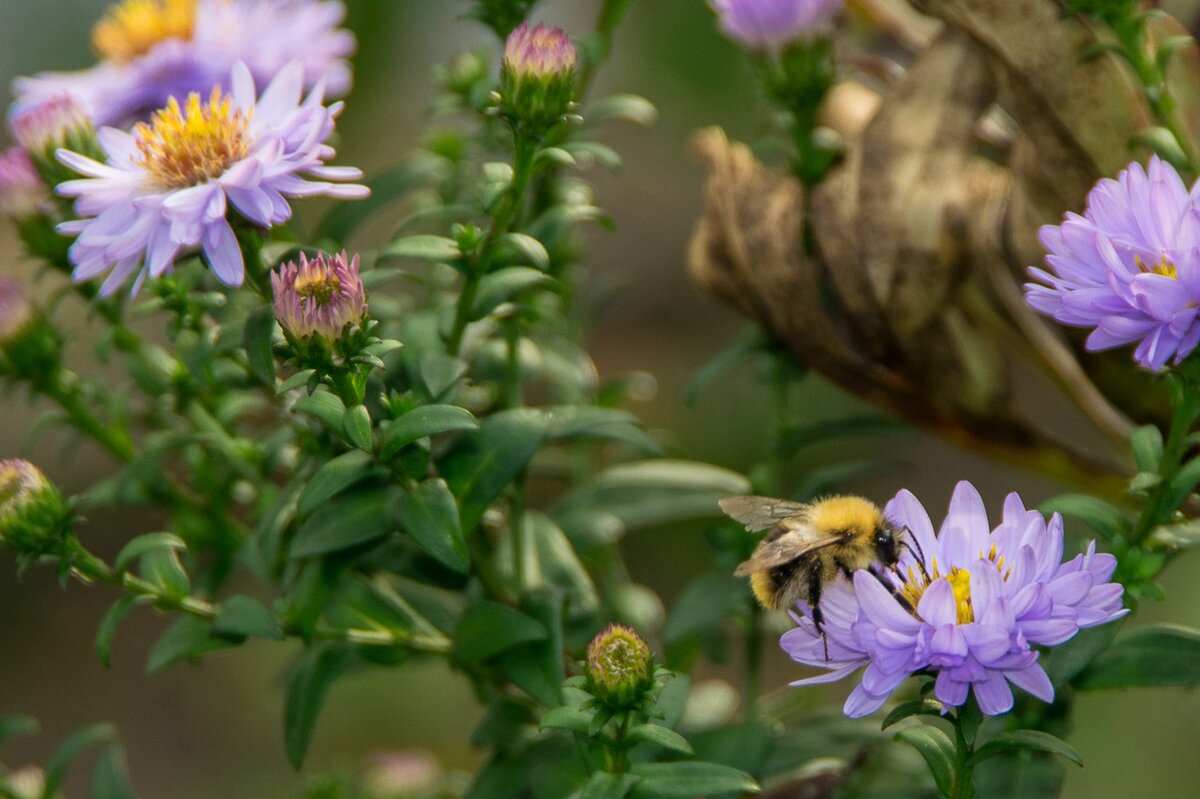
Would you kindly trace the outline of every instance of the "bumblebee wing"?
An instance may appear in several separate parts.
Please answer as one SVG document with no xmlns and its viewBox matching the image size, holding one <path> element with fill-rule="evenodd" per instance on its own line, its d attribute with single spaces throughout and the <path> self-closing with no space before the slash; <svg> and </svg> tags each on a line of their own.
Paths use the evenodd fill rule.
<svg viewBox="0 0 1200 799">
<path fill-rule="evenodd" d="M 734 572 L 735 576 L 746 576 L 752 573 L 776 568 L 809 554 L 844 541 L 844 536 L 837 534 L 824 534 L 810 526 L 800 526 L 788 530 L 772 540 L 765 540 L 761 542 L 750 559 L 740 564 Z"/>
<path fill-rule="evenodd" d="M 768 529 L 784 519 L 806 515 L 811 507 L 806 504 L 787 500 L 756 496 L 736 496 L 720 500 L 719 505 L 726 514 L 745 526 L 750 531 L 759 531 Z"/>
</svg>

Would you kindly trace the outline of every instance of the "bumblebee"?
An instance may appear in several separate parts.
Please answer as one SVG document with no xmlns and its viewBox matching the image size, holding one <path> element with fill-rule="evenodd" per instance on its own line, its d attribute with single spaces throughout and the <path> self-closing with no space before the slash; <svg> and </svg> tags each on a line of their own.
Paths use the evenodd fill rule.
<svg viewBox="0 0 1200 799">
<path fill-rule="evenodd" d="M 872 567 L 878 566 L 894 570 L 899 562 L 901 548 L 909 546 L 903 536 L 907 531 L 890 523 L 874 503 L 856 496 L 836 496 L 810 503 L 803 503 L 757 496 L 739 496 L 720 500 L 722 511 L 752 531 L 767 530 L 751 558 L 738 565 L 735 576 L 749 576 L 754 595 L 764 608 L 773 610 L 786 608 L 802 600 L 811 608 L 813 622 L 824 641 L 823 617 L 820 602 L 824 587 L 841 575 L 849 579 L 856 570 L 870 570 L 890 592 L 895 593 L 895 587 Z M 915 552 L 918 558 L 924 571 L 923 558 Z"/>
</svg>

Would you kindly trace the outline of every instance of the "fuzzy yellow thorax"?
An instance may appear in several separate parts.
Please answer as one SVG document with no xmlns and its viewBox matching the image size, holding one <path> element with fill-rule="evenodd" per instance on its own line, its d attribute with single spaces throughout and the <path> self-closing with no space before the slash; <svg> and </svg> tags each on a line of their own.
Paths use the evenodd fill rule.
<svg viewBox="0 0 1200 799">
<path fill-rule="evenodd" d="M 843 496 L 830 498 L 814 504 L 812 511 L 811 522 L 817 529 L 824 531 L 852 531 L 856 532 L 873 531 L 882 521 L 881 513 L 873 503 L 859 497 Z"/>
<path fill-rule="evenodd" d="M 219 176 L 249 152 L 248 113 L 233 110 L 231 99 L 223 96 L 219 87 L 215 87 L 207 103 L 202 102 L 199 94 L 191 93 L 183 109 L 173 96 L 166 107 L 156 112 L 149 123 L 139 123 L 136 128 L 138 144 L 145 166 L 160 187 L 176 189 L 197 185 Z"/>
<path fill-rule="evenodd" d="M 147 53 L 157 44 L 168 39 L 190 39 L 194 28 L 197 0 L 125 0 L 111 8 L 102 20 L 94 27 L 92 36 L 95 49 L 102 57 L 118 63 L 124 63 Z"/>
</svg>

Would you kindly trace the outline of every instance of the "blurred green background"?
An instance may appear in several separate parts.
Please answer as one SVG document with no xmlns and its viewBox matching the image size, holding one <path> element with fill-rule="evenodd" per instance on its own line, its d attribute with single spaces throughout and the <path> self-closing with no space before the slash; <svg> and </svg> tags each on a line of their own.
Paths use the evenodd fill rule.
<svg viewBox="0 0 1200 799">
<path fill-rule="evenodd" d="M 707 360 L 745 334 L 747 323 L 691 287 L 685 275 L 682 255 L 699 209 L 702 169 L 689 150 L 690 135 L 702 126 L 721 124 L 736 138 L 753 139 L 767 127 L 758 92 L 740 54 L 717 34 L 704 0 L 637 0 L 599 88 L 644 94 L 659 106 L 662 121 L 652 129 L 612 128 L 605 133 L 627 162 L 620 174 L 594 173 L 600 203 L 617 219 L 616 234 L 593 234 L 588 263 L 594 295 L 605 297 L 587 338 L 604 378 L 641 370 L 657 378 L 658 394 L 634 410 L 665 437 L 668 453 L 743 469 L 763 456 L 767 399 L 753 367 L 742 366 L 713 385 L 693 408 L 683 402 L 687 383 Z M 135 788 L 146 799 L 281 799 L 298 796 L 308 777 L 293 773 L 282 756 L 280 670 L 293 651 L 290 645 L 256 643 L 148 678 L 143 656 L 165 622 L 148 614 L 133 616 L 118 635 L 112 669 L 102 668 L 92 651 L 92 635 L 113 594 L 105 589 L 61 588 L 50 570 L 33 569 L 18 578 L 12 558 L 0 556 L 0 715 L 19 711 L 41 719 L 43 735 L 3 745 L 0 758 L 10 766 L 44 761 L 54 744 L 82 725 L 105 719 L 116 724 L 127 747 Z M 340 125 L 344 142 L 339 163 L 360 165 L 369 172 L 397 162 L 419 139 L 431 94 L 430 69 L 461 51 L 492 46 L 488 31 L 464 17 L 467 0 L 350 0 L 350 24 L 360 36 L 356 87 Z M 435 663 L 348 677 L 335 686 L 317 730 L 306 774 L 355 766 L 372 752 L 427 748 L 449 768 L 472 769 L 479 756 L 466 742 L 479 713 L 465 682 Z M 1180 689 L 1088 694 L 1079 699 L 1072 739 L 1088 766 L 1069 770 L 1066 797 L 1196 796 L 1200 764 L 1194 753 L 1200 696 Z M 883 501 L 902 487 L 912 488 L 937 518 L 958 479 L 974 481 L 995 513 L 1006 492 L 1017 489 L 1033 505 L 1061 489 L 1034 476 L 1013 471 L 927 436 L 914 433 L 856 442 L 863 454 L 895 459 L 896 466 L 846 487 Z M 0 5 L 0 83 L 35 70 L 83 67 L 92 61 L 88 32 L 107 0 L 4 0 Z M 18 393 L 0 399 L 0 455 L 32 458 L 69 491 L 88 485 L 110 466 L 101 454 L 53 431 L 30 436 L 36 413 Z M 652 586 L 670 603 L 689 579 L 708 567 L 708 549 L 697 529 L 675 530 L 626 542 L 636 579 Z M 1167 572 L 1165 605 L 1144 605 L 1132 625 L 1167 620 L 1200 627 L 1200 558 L 1193 553 Z M 576 32 L 587 30 L 599 0 L 545 0 L 537 16 Z M 106 552 L 155 522 L 126 516 L 94 519 L 84 533 Z M 804 389 L 813 415 L 843 414 L 857 403 L 817 380 Z M 766 688 L 777 688 L 801 673 L 781 652 L 768 650 Z M 10 229 L 0 229 L 3 270 L 33 276 Z M 697 677 L 737 679 L 736 666 L 703 666 Z M 76 335 L 76 365 L 93 368 L 87 335 Z M 79 334 L 88 329 L 83 307 L 66 307 Z M 828 701 L 839 706 L 850 685 L 825 688 Z M 1187 17 L 1198 3 L 1180 2 L 1174 9 Z"/>
</svg>

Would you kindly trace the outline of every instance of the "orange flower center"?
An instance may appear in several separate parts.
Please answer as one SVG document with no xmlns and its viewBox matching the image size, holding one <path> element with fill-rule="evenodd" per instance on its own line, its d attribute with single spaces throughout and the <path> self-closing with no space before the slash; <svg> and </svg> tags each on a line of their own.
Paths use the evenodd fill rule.
<svg viewBox="0 0 1200 799">
<path fill-rule="evenodd" d="M 164 188 L 177 189 L 198 185 L 221 175 L 234 164 L 248 154 L 250 145 L 248 133 L 249 114 L 233 110 L 231 98 L 222 96 L 220 88 L 216 87 L 205 104 L 196 93 L 189 94 L 185 109 L 172 96 L 166 108 L 155 112 L 149 123 L 140 123 L 135 127 L 143 163 L 156 184 Z"/>
<path fill-rule="evenodd" d="M 104 58 L 119 63 L 125 63 L 147 53 L 158 43 L 168 39 L 190 39 L 194 28 L 197 0 L 125 0 L 111 8 L 102 20 L 94 27 L 92 36 L 95 49 Z"/>
</svg>

